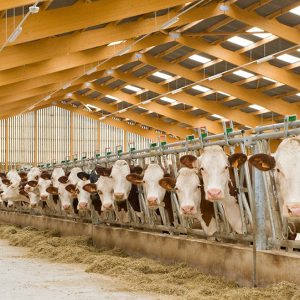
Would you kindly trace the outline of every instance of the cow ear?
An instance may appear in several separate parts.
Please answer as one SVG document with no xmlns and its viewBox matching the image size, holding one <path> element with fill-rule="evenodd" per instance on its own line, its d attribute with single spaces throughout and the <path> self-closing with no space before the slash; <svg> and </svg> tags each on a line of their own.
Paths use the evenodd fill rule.
<svg viewBox="0 0 300 300">
<path fill-rule="evenodd" d="M 173 191 L 175 190 L 176 180 L 175 178 L 171 177 L 165 177 L 159 180 L 159 184 L 160 186 L 168 191 Z"/>
<path fill-rule="evenodd" d="M 85 181 L 90 179 L 90 175 L 88 173 L 84 172 L 79 172 L 78 174 L 77 172 L 77 177 L 82 180 Z"/>
<path fill-rule="evenodd" d="M 247 160 L 247 156 L 245 154 L 241 153 L 234 153 L 228 157 L 229 165 L 235 168 L 240 168 Z"/>
<path fill-rule="evenodd" d="M 197 157 L 193 155 L 185 155 L 180 158 L 180 163 L 184 166 L 188 168 L 195 168 L 196 166 Z"/>
<path fill-rule="evenodd" d="M 130 172 L 133 173 L 138 174 L 142 174 L 143 172 L 143 168 L 140 166 L 131 166 L 130 168 Z"/>
<path fill-rule="evenodd" d="M 25 180 L 27 180 L 27 173 L 25 172 L 19 172 L 19 176 L 20 176 L 22 181 Z"/>
<path fill-rule="evenodd" d="M 28 198 L 29 198 L 29 196 L 27 192 L 26 193 L 24 189 L 20 189 L 22 190 L 19 190 L 19 194 L 24 196 Z"/>
<path fill-rule="evenodd" d="M 11 185 L 11 181 L 9 179 L 5 178 L 3 179 L 2 180 L 3 184 L 7 185 L 7 186 Z"/>
<path fill-rule="evenodd" d="M 48 172 L 43 172 L 40 177 L 45 180 L 50 180 L 51 178 L 51 174 L 47 173 Z"/>
<path fill-rule="evenodd" d="M 54 195 L 58 195 L 58 188 L 51 186 L 47 188 L 46 191 L 50 194 Z"/>
<path fill-rule="evenodd" d="M 112 168 L 106 168 L 98 166 L 95 170 L 98 175 L 108 177 L 110 176 Z"/>
<path fill-rule="evenodd" d="M 6 178 L 6 174 L 4 173 L 0 173 L 0 178 L 2 179 Z"/>
<path fill-rule="evenodd" d="M 37 186 L 38 182 L 34 180 L 30 180 L 32 181 L 28 181 L 27 184 L 31 187 L 35 188 Z"/>
<path fill-rule="evenodd" d="M 76 192 L 76 186 L 72 184 L 70 184 L 66 186 L 65 189 L 70 193 L 75 194 Z"/>
<path fill-rule="evenodd" d="M 276 167 L 276 162 L 273 156 L 262 153 L 258 153 L 260 154 L 256 154 L 250 157 L 249 162 L 252 165 L 256 168 L 262 171 L 268 171 Z"/>
<path fill-rule="evenodd" d="M 92 183 L 88 183 L 90 184 L 87 184 L 83 186 L 83 190 L 87 191 L 85 192 L 93 193 L 97 192 L 97 188 L 96 184 Z"/>
<path fill-rule="evenodd" d="M 62 176 L 58 178 L 58 181 L 63 184 L 66 184 L 68 181 L 68 177 L 66 176 Z"/>
<path fill-rule="evenodd" d="M 130 182 L 135 185 L 138 185 L 143 183 L 143 176 L 139 174 L 133 173 L 129 174 L 126 177 L 126 179 Z"/>
</svg>

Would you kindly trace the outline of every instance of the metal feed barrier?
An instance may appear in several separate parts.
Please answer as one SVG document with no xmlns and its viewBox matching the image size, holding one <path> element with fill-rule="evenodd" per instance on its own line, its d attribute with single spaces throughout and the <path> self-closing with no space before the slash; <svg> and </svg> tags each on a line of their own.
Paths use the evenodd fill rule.
<svg viewBox="0 0 300 300">
<path fill-rule="evenodd" d="M 158 142 L 151 144 L 149 148 L 137 150 L 132 142 L 128 144 L 129 152 L 123 152 L 121 146 L 117 146 L 114 153 L 110 148 L 106 148 L 106 155 L 101 156 L 97 150 L 94 158 L 87 158 L 85 154 L 80 160 L 75 154 L 72 160 L 68 157 L 59 164 L 54 162 L 38 166 L 44 170 L 50 170 L 58 166 L 62 167 L 67 171 L 76 166 L 80 167 L 87 172 L 91 172 L 96 165 L 111 166 L 116 160 L 121 159 L 128 161 L 130 165 L 137 165 L 144 166 L 148 163 L 156 162 L 176 175 L 178 172 L 180 155 L 190 154 L 200 155 L 204 147 L 212 145 L 221 145 L 228 154 L 234 153 L 238 147 L 239 152 L 249 155 L 260 152 L 270 153 L 268 140 L 277 139 L 300 134 L 300 122 L 293 116 L 288 116 L 283 123 L 256 127 L 249 136 L 242 130 L 234 131 L 232 122 L 223 123 L 224 133 L 210 136 L 205 128 L 198 128 L 198 137 L 188 136 L 186 140 L 168 144 L 161 136 Z M 214 211 L 217 228 L 217 232 L 214 236 L 218 240 L 226 242 L 237 242 L 249 245 L 253 243 L 255 250 L 274 249 L 300 250 L 300 242 L 287 240 L 288 231 L 292 229 L 288 223 L 295 221 L 283 217 L 274 179 L 274 171 L 264 172 L 251 170 L 247 162 L 239 169 L 234 169 L 234 174 L 237 190 L 237 198 L 242 220 L 243 234 L 237 234 L 233 232 L 226 218 L 223 207 L 221 202 L 214 203 Z M 179 212 L 179 203 L 175 193 L 171 193 L 172 210 L 174 221 L 171 225 L 164 207 L 160 206 L 157 210 L 150 209 L 146 202 L 142 187 L 139 185 L 138 189 L 141 212 L 137 213 L 133 210 L 129 203 L 127 203 L 129 218 L 122 212 L 116 211 L 98 214 L 91 205 L 91 212 L 79 213 L 78 215 L 70 214 L 50 208 L 43 210 L 25 208 L 20 205 L 14 209 L 8 209 L 2 205 L 1 210 L 14 211 L 31 214 L 41 214 L 58 218 L 74 219 L 79 222 L 89 222 L 95 224 L 103 224 L 141 229 L 174 234 L 182 234 L 196 236 L 202 238 L 207 238 L 198 221 L 191 218 L 183 217 Z"/>
</svg>

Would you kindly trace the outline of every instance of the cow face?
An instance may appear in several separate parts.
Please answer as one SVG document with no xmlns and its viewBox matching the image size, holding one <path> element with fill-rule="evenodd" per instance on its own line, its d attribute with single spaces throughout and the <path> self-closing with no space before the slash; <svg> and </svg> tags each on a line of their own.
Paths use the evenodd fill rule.
<svg viewBox="0 0 300 300">
<path fill-rule="evenodd" d="M 101 209 L 103 211 L 108 211 L 114 209 L 113 188 L 113 182 L 112 178 L 103 176 L 100 176 L 96 183 L 90 183 L 83 186 L 83 189 L 90 193 L 95 193 L 96 191 L 99 195 L 102 204 Z"/>
<path fill-rule="evenodd" d="M 203 179 L 205 194 L 206 199 L 210 201 L 223 200 L 225 196 L 229 194 L 228 187 L 229 177 L 230 179 L 229 171 L 229 167 L 238 167 L 242 165 L 247 159 L 246 155 L 239 153 L 233 154 L 232 156 L 228 157 L 220 146 L 209 146 L 204 149 L 203 153 L 198 159 L 198 167 L 201 173 Z"/>
<path fill-rule="evenodd" d="M 187 216 L 191 216 L 195 215 L 199 212 L 201 197 L 201 190 L 200 181 L 197 169 L 193 168 L 188 168 L 184 167 L 179 170 L 177 179 L 169 177 L 166 177 L 160 180 L 159 183 L 161 186 L 167 190 L 176 192 L 180 207 L 180 214 Z"/>
<path fill-rule="evenodd" d="M 128 163 L 124 160 L 119 160 L 114 163 L 109 176 L 109 169 L 106 169 L 108 173 L 104 174 L 98 174 L 101 175 L 106 176 L 106 175 L 112 178 L 113 186 L 113 194 L 114 200 L 119 201 L 123 201 L 127 199 L 131 189 L 131 183 L 126 180 L 126 176 L 130 173 L 130 169 Z"/>
<path fill-rule="evenodd" d="M 281 142 L 274 156 L 263 154 L 257 154 L 252 156 L 249 160 L 250 164 L 262 171 L 267 171 L 273 169 L 275 170 L 275 178 L 282 204 L 282 209 L 284 217 L 300 217 L 300 176 L 300 138 L 299 136 L 295 138 L 288 138 Z"/>
<path fill-rule="evenodd" d="M 156 208 L 162 203 L 165 196 L 166 190 L 159 185 L 159 181 L 164 177 L 164 171 L 160 165 L 156 164 L 151 164 L 147 166 L 144 175 L 133 173 L 126 176 L 127 180 L 136 185 L 142 184 L 145 196 L 149 207 L 152 208 Z"/>
<path fill-rule="evenodd" d="M 48 179 L 43 179 L 41 176 L 38 181 L 38 186 L 40 195 L 40 199 L 41 201 L 45 201 L 49 200 L 50 195 L 47 191 L 47 188 L 51 186 L 51 182 L 50 178 Z"/>
</svg>

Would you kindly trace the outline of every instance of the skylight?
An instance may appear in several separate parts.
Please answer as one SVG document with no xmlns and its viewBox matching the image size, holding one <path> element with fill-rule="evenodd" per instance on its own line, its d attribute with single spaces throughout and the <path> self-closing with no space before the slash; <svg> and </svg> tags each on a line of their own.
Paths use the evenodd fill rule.
<svg viewBox="0 0 300 300">
<path fill-rule="evenodd" d="M 254 43 L 253 41 L 243 38 L 242 38 L 238 36 L 234 36 L 230 38 L 226 41 L 228 41 L 232 43 L 237 44 L 237 45 L 245 47 L 250 45 Z"/>
<path fill-rule="evenodd" d="M 218 93 L 226 96 L 230 96 L 230 94 L 224 93 L 226 92 L 218 91 Z"/>
<path fill-rule="evenodd" d="M 295 94 L 299 97 L 300 97 L 300 93 Z"/>
<path fill-rule="evenodd" d="M 210 116 L 218 119 L 224 119 L 224 117 L 220 115 L 216 114 L 213 114 Z"/>
<path fill-rule="evenodd" d="M 254 74 L 243 70 L 236 70 L 238 71 L 234 71 L 233 74 L 234 74 L 241 77 L 245 78 L 249 78 L 253 76 L 254 76 Z"/>
<path fill-rule="evenodd" d="M 300 16 L 300 6 L 299 6 L 297 7 L 296 7 L 290 10 L 290 12 L 299 16 Z"/>
<path fill-rule="evenodd" d="M 268 77 L 263 76 L 262 78 L 266 80 L 271 82 L 275 83 L 278 82 Z"/>
<path fill-rule="evenodd" d="M 202 63 L 203 63 L 203 64 L 211 61 L 211 59 L 209 59 L 200 55 L 194 54 L 190 56 L 189 59 Z"/>
<path fill-rule="evenodd" d="M 163 96 L 165 97 L 160 98 L 160 99 L 169 103 L 173 103 L 177 102 L 177 101 L 171 98 L 167 97 Z"/>
<path fill-rule="evenodd" d="M 86 104 L 87 107 L 94 109 L 98 111 L 101 110 L 99 108 L 91 104 Z"/>
<path fill-rule="evenodd" d="M 105 97 L 111 99 L 116 100 L 120 100 L 118 98 L 110 95 L 105 95 Z"/>
<path fill-rule="evenodd" d="M 265 110 L 265 108 L 256 104 L 251 104 L 253 105 L 249 105 L 249 108 L 251 108 L 258 111 Z"/>
<path fill-rule="evenodd" d="M 141 91 L 142 89 L 135 86 L 130 85 L 126 85 L 124 88 L 132 91 L 137 92 Z"/>
<path fill-rule="evenodd" d="M 125 42 L 125 40 L 119 40 L 121 41 L 117 41 L 109 43 L 107 46 L 111 46 L 118 45 Z"/>
<path fill-rule="evenodd" d="M 286 54 L 282 54 L 282 55 L 275 57 L 278 59 L 288 63 L 295 63 L 299 61 L 300 61 L 300 58 L 297 57 L 292 55 Z"/>
<path fill-rule="evenodd" d="M 247 30 L 247 32 L 261 32 L 263 33 L 253 33 L 253 35 L 254 35 L 261 38 L 266 38 L 272 36 L 272 35 L 273 34 L 269 33 L 264 32 L 265 31 L 260 28 L 256 27 L 252 27 L 251 29 Z"/>
<path fill-rule="evenodd" d="M 158 72 L 153 73 L 152 75 L 166 80 L 171 78 L 173 76 L 164 73 L 162 72 L 156 71 Z"/>
<path fill-rule="evenodd" d="M 204 93 L 209 91 L 212 90 L 208 88 L 200 85 L 196 85 L 191 88 L 201 92 L 205 92 Z"/>
</svg>

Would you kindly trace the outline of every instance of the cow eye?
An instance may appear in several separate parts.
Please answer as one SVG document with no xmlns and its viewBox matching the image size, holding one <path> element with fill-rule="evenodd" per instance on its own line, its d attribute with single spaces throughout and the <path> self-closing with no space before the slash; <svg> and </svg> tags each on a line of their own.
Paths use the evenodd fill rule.
<svg viewBox="0 0 300 300">
<path fill-rule="evenodd" d="M 198 184 L 197 189 L 201 189 L 201 186 L 199 185 Z"/>
<path fill-rule="evenodd" d="M 141 182 L 146 183 L 144 180 Z"/>
<path fill-rule="evenodd" d="M 98 190 L 98 194 L 101 195 L 103 194 L 101 190 Z"/>
<path fill-rule="evenodd" d="M 202 171 L 204 171 L 204 168 L 202 167 L 199 169 Z"/>
<path fill-rule="evenodd" d="M 229 169 L 228 168 L 228 166 L 225 166 L 225 170 Z"/>
<path fill-rule="evenodd" d="M 278 168 L 275 170 L 279 173 L 280 173 L 280 169 Z"/>
</svg>

